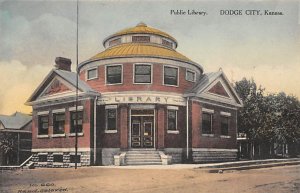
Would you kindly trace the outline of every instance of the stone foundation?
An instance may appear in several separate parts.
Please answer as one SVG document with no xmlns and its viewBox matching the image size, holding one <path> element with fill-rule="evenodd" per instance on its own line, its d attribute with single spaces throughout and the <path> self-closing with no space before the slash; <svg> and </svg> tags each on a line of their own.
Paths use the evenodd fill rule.
<svg viewBox="0 0 300 193">
<path fill-rule="evenodd" d="M 33 155 L 32 160 L 34 163 L 34 167 L 38 167 L 57 168 L 62 168 L 75 167 L 75 152 L 34 152 Z M 90 159 L 90 152 L 88 151 L 86 152 L 78 152 L 76 156 L 80 156 L 80 160 L 77 164 L 78 167 L 83 166 L 88 166 L 91 164 Z M 54 156 L 58 156 L 60 160 L 54 160 Z"/>
<path fill-rule="evenodd" d="M 237 158 L 237 150 L 235 149 L 222 149 L 204 148 L 193 148 L 192 150 L 192 154 L 193 162 L 196 163 L 201 163 L 216 162 L 220 162 L 235 161 Z"/>
<path fill-rule="evenodd" d="M 171 164 L 172 162 L 172 164 L 177 163 L 182 163 L 183 149 L 181 148 L 166 148 L 163 150 L 166 155 L 168 155 L 172 156 Z"/>
</svg>

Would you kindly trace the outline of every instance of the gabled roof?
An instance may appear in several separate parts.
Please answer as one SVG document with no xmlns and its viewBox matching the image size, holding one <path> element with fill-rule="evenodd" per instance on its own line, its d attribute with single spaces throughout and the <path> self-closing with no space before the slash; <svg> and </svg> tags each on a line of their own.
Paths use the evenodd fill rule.
<svg viewBox="0 0 300 193">
<path fill-rule="evenodd" d="M 71 85 L 74 89 L 75 91 L 76 87 L 76 78 L 77 74 L 74 72 L 66 71 L 64 70 L 55 69 L 51 70 L 42 82 L 33 93 L 29 98 L 26 103 L 27 104 L 36 100 L 38 96 L 42 93 L 48 84 L 53 80 L 55 76 L 57 76 L 61 78 Z M 78 79 L 78 87 L 79 91 L 84 93 L 91 94 L 99 94 L 98 92 L 94 90 L 86 83 L 79 78 Z"/>
<path fill-rule="evenodd" d="M 29 115 L 18 112 L 15 113 L 11 115 L 0 115 L 0 121 L 3 125 L 5 129 L 14 129 L 19 130 L 21 129 L 30 122 L 32 121 L 32 117 Z"/>
<path fill-rule="evenodd" d="M 192 89 L 188 91 L 185 95 L 185 96 L 190 97 L 196 97 L 203 98 L 211 100 L 218 100 L 218 101 L 217 102 L 229 103 L 229 104 L 240 107 L 244 104 L 243 103 L 229 81 L 221 69 L 220 71 L 214 72 L 206 73 L 202 75 L 202 76 Z M 224 89 L 227 88 L 225 89 L 229 92 L 225 94 L 229 94 L 227 100 L 224 96 L 213 93 L 210 92 L 211 88 L 212 88 L 218 84 L 223 85 L 224 85 Z M 219 101 L 217 97 L 224 98 L 224 100 L 220 100 Z"/>
</svg>

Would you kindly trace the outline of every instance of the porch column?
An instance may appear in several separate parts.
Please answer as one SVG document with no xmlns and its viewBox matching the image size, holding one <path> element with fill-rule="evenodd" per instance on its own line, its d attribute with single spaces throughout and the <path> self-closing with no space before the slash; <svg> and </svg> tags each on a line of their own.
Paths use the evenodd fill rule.
<svg viewBox="0 0 300 193">
<path fill-rule="evenodd" d="M 122 105 L 120 108 L 120 148 L 123 149 L 127 149 L 128 147 L 128 112 L 127 105 Z"/>
<path fill-rule="evenodd" d="M 164 147 L 164 143 L 165 127 L 165 110 L 163 106 L 158 106 L 157 115 L 157 148 L 159 149 L 163 149 Z"/>
</svg>

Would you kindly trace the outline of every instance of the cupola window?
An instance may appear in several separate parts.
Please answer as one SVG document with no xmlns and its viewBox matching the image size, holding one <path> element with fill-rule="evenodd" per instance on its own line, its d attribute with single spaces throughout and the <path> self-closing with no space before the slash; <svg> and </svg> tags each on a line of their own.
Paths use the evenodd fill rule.
<svg viewBox="0 0 300 193">
<path fill-rule="evenodd" d="M 132 36 L 132 42 L 150 42 L 150 36 Z"/>
<path fill-rule="evenodd" d="M 113 46 L 116 45 L 121 44 L 121 38 L 119 38 L 109 41 L 109 46 Z"/>
<path fill-rule="evenodd" d="M 168 41 L 164 39 L 162 39 L 162 45 L 164 45 L 168 47 L 173 48 L 173 46 L 172 42 Z"/>
</svg>

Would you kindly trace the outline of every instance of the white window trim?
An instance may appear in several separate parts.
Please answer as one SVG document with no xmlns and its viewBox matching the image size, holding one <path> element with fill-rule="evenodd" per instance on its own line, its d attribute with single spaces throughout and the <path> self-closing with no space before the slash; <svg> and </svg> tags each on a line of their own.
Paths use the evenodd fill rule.
<svg viewBox="0 0 300 193">
<path fill-rule="evenodd" d="M 167 130 L 167 133 L 170 134 L 179 134 L 179 131 L 177 130 L 173 131 L 175 130 Z"/>
<path fill-rule="evenodd" d="M 94 68 L 90 68 L 86 69 L 86 80 L 89 80 L 98 79 L 98 67 L 92 67 Z M 88 78 L 88 71 L 92 71 L 90 70 L 96 70 L 96 76 L 91 78 Z"/>
<path fill-rule="evenodd" d="M 186 67 L 186 78 L 185 76 L 186 81 L 192 82 L 196 82 L 196 72 L 194 70 L 188 69 Z M 190 72 L 194 73 L 194 80 L 192 80 L 192 81 L 187 79 L 187 73 Z"/>
<path fill-rule="evenodd" d="M 227 112 L 222 112 L 221 110 L 220 115 L 227 117 L 231 117 L 231 113 Z"/>
<path fill-rule="evenodd" d="M 168 65 L 163 65 L 163 77 L 162 75 L 163 79 L 162 77 L 162 83 L 164 86 L 168 86 L 179 87 L 179 78 L 180 80 L 179 75 L 179 69 L 180 71 L 179 67 Z M 173 85 L 167 84 L 164 83 L 164 75 L 165 67 L 173 68 L 177 68 L 177 85 Z"/>
<path fill-rule="evenodd" d="M 52 110 L 52 114 L 61 113 L 65 113 L 66 109 L 64 108 L 60 109 L 58 109 Z"/>
<path fill-rule="evenodd" d="M 146 84 L 152 84 L 153 82 L 153 65 L 150 63 L 134 63 L 133 68 L 133 84 L 139 84 L 137 85 L 143 84 L 141 85 Z M 136 83 L 135 80 L 135 66 L 138 65 L 146 65 L 150 66 L 151 70 L 151 82 L 149 83 Z"/>
<path fill-rule="evenodd" d="M 37 112 L 37 115 L 49 115 L 49 111 L 39 111 L 41 112 Z"/>
<path fill-rule="evenodd" d="M 65 132 L 64 134 L 52 134 L 51 136 L 52 138 L 65 137 L 66 136 Z"/>
<path fill-rule="evenodd" d="M 212 109 L 202 108 L 202 112 L 209 113 L 210 114 L 214 114 L 214 110 Z"/>
<path fill-rule="evenodd" d="M 68 136 L 71 137 L 75 137 L 76 135 L 76 133 L 69 133 Z M 78 137 L 83 136 L 84 136 L 84 133 L 82 132 L 78 133 L 77 134 Z"/>
<path fill-rule="evenodd" d="M 176 131 L 177 133 L 177 130 L 179 134 L 178 127 L 178 108 L 177 110 L 173 108 L 174 109 L 170 108 L 172 109 L 167 109 L 167 133 L 168 131 L 172 131 L 170 132 L 172 133 Z M 176 120 L 175 124 L 176 122 L 176 126 L 175 130 L 170 130 L 168 129 L 169 127 L 168 128 L 169 121 L 168 123 L 169 116 L 168 118 L 169 114 L 168 116 L 169 111 L 168 113 L 169 110 L 175 110 L 176 114 Z M 172 106 L 167 106 L 170 107 Z"/>
<path fill-rule="evenodd" d="M 178 106 L 167 106 L 167 109 L 170 110 L 178 110 L 179 109 Z"/>
<path fill-rule="evenodd" d="M 231 138 L 231 136 L 227 135 L 220 135 L 220 138 Z"/>
<path fill-rule="evenodd" d="M 112 64 L 108 65 L 105 65 L 105 85 L 119 85 L 123 84 L 123 64 Z M 121 83 L 107 83 L 107 67 L 111 67 L 109 66 L 121 66 Z"/>
<path fill-rule="evenodd" d="M 72 111 L 76 111 L 76 107 L 70 107 L 69 109 L 70 113 Z M 77 109 L 78 111 L 82 111 L 83 110 L 83 106 L 78 106 Z"/>
<path fill-rule="evenodd" d="M 216 135 L 212 134 L 202 134 L 203 137 L 214 137 Z"/>
<path fill-rule="evenodd" d="M 107 105 L 106 104 L 105 109 L 117 109 L 117 105 Z"/>
<path fill-rule="evenodd" d="M 107 127 L 104 132 L 105 133 L 117 133 L 117 130 L 107 130 Z"/>
<path fill-rule="evenodd" d="M 43 135 L 37 135 L 37 138 L 49 138 L 49 135 L 45 135 L 47 134 Z"/>
</svg>

